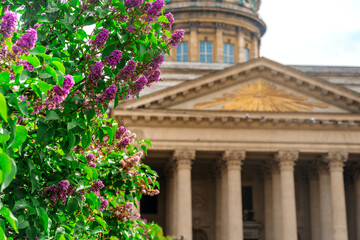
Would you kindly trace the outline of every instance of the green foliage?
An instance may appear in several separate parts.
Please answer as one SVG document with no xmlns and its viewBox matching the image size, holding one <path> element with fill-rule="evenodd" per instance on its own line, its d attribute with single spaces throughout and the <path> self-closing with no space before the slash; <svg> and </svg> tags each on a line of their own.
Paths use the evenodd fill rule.
<svg viewBox="0 0 360 240">
<path fill-rule="evenodd" d="M 168 18 L 164 16 L 147 16 L 144 7 L 149 1 L 145 1 L 138 7 L 126 7 L 125 2 L 117 0 L 58 1 L 54 0 L 4 0 L 0 9 L 2 17 L 6 10 L 17 12 L 19 19 L 18 31 L 6 38 L 0 33 L 1 52 L 0 69 L 0 239 L 65 239 L 167 239 L 159 226 L 153 223 L 146 223 L 137 216 L 133 207 L 143 194 L 153 195 L 158 193 L 157 173 L 139 160 L 151 145 L 149 140 L 135 140 L 135 135 L 121 126 L 106 114 L 111 99 L 117 102 L 138 94 L 141 89 L 137 82 L 137 78 L 155 71 L 152 60 L 169 50 L 170 35 Z M 18 40 L 36 24 L 41 24 L 36 28 L 37 40 L 35 46 L 22 53 L 15 52 L 14 47 Z M 95 63 L 101 61 L 104 67 L 97 82 L 91 82 L 90 73 Z M 96 37 L 103 28 L 109 30 L 109 37 L 102 47 L 95 44 Z M 130 59 L 138 63 L 133 73 L 126 77 L 121 72 Z M 115 50 L 122 51 L 122 60 L 111 66 L 108 59 Z M 111 86 L 117 86 L 114 96 L 109 98 Z"/>
</svg>

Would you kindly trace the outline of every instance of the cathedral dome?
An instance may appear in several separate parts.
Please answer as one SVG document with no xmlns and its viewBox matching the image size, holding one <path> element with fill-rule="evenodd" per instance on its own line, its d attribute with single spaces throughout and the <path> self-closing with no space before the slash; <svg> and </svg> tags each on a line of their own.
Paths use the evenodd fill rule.
<svg viewBox="0 0 360 240">
<path fill-rule="evenodd" d="M 185 29 L 185 35 L 183 41 L 177 48 L 172 50 L 171 58 L 166 61 L 194 62 L 213 63 L 238 63 L 247 61 L 251 59 L 259 57 L 259 51 L 261 38 L 266 30 L 266 26 L 259 16 L 258 11 L 262 0 L 167 0 L 166 10 L 172 13 L 176 20 L 174 25 L 174 29 Z"/>
</svg>

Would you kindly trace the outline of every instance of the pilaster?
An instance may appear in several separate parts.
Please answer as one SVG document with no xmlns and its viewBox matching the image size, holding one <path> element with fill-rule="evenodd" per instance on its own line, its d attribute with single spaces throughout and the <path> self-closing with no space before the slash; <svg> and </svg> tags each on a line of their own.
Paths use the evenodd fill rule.
<svg viewBox="0 0 360 240">
<path fill-rule="evenodd" d="M 197 30 L 199 23 L 197 22 L 190 22 L 190 30 L 189 47 L 188 51 L 189 55 L 189 58 L 190 62 L 199 62 L 199 46 L 197 34 Z"/>
<path fill-rule="evenodd" d="M 224 24 L 222 23 L 216 23 L 216 54 L 217 62 L 221 63 L 224 62 L 224 50 L 223 32 Z"/>
</svg>

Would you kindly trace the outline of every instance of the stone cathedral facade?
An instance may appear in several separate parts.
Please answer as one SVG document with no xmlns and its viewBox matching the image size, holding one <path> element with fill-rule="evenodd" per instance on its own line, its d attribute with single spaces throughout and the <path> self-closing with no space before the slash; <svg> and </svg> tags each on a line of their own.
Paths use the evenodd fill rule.
<svg viewBox="0 0 360 240">
<path fill-rule="evenodd" d="M 259 56 L 260 41 L 267 28 L 258 14 L 261 0 L 169 0 L 166 9 L 174 14 L 176 21 L 174 28 L 181 28 L 187 31 L 183 40 L 162 65 L 162 81 L 152 87 L 138 100 L 130 100 L 119 105 L 111 114 L 141 138 L 147 138 L 153 142 L 153 146 L 143 161 L 159 172 L 161 193 L 158 197 L 145 198 L 140 202 L 142 216 L 161 225 L 167 235 L 183 235 L 189 240 L 360 240 L 360 68 L 352 67 L 287 66 Z"/>
</svg>

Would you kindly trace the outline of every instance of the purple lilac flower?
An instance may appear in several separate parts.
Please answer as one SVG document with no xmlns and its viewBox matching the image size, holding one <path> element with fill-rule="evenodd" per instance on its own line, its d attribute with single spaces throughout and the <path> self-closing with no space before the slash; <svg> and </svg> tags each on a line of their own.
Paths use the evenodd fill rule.
<svg viewBox="0 0 360 240">
<path fill-rule="evenodd" d="M 148 80 L 147 79 L 145 76 L 142 76 L 138 78 L 135 82 L 134 89 L 133 89 L 135 93 L 134 96 L 137 92 L 138 94 L 145 86 Z"/>
<path fill-rule="evenodd" d="M 163 55 L 159 55 L 155 57 L 154 57 L 150 63 L 150 67 L 154 70 L 158 69 L 163 62 L 164 61 L 164 57 Z"/>
<path fill-rule="evenodd" d="M 95 160 L 95 156 L 92 154 L 88 154 L 86 158 L 87 160 L 87 165 L 90 167 L 94 167 L 94 168 L 96 167 L 96 163 L 94 162 Z"/>
<path fill-rule="evenodd" d="M 65 91 L 67 92 L 66 96 L 67 95 L 69 94 L 69 90 L 73 87 L 75 83 L 74 80 L 71 75 L 67 75 L 64 77 L 63 86 L 63 91 Z"/>
<path fill-rule="evenodd" d="M 14 53 L 27 54 L 29 50 L 33 49 L 37 40 L 37 32 L 35 29 L 31 28 L 25 32 L 17 41 L 15 45 L 13 45 L 12 49 Z"/>
<path fill-rule="evenodd" d="M 109 36 L 109 31 L 107 29 L 103 28 L 98 34 L 95 38 L 95 40 L 91 41 L 92 44 L 98 47 L 103 47 L 107 41 Z"/>
<path fill-rule="evenodd" d="M 107 199 L 103 199 L 105 198 L 102 196 L 100 196 L 101 204 L 100 211 L 104 211 L 107 206 L 108 208 L 109 203 Z"/>
<path fill-rule="evenodd" d="M 125 6 L 129 8 L 134 7 L 136 7 L 142 4 L 143 2 L 143 0 L 126 0 L 125 2 Z"/>
<path fill-rule="evenodd" d="M 88 83 L 92 86 L 96 87 L 97 86 L 97 82 L 101 79 L 102 76 L 103 66 L 101 62 L 96 62 L 93 66 L 90 73 L 89 72 L 88 79 Z"/>
<path fill-rule="evenodd" d="M 135 33 L 136 31 L 135 27 L 133 25 L 129 25 L 128 27 L 128 31 L 131 33 Z"/>
<path fill-rule="evenodd" d="M 156 1 L 152 3 L 150 7 L 148 8 L 146 12 L 147 12 L 147 16 L 148 15 L 150 20 L 154 17 L 158 15 L 159 15 L 162 10 L 164 5 L 164 1 L 162 0 L 156 0 Z"/>
<path fill-rule="evenodd" d="M 178 43 L 181 41 L 184 35 L 185 31 L 182 29 L 178 30 L 176 30 L 176 31 L 172 36 L 170 42 L 168 43 L 169 47 L 177 47 Z"/>
<path fill-rule="evenodd" d="M 42 26 L 42 24 L 35 24 L 33 28 L 36 29 Z"/>
<path fill-rule="evenodd" d="M 24 69 L 26 69 L 30 71 L 31 73 L 34 69 L 34 66 L 27 61 L 25 60 L 20 60 L 17 65 L 23 65 L 24 67 Z"/>
<path fill-rule="evenodd" d="M 156 70 L 152 72 L 148 75 L 146 75 L 146 76 L 148 80 L 147 84 L 145 85 L 149 87 L 150 87 L 152 83 L 157 82 L 158 82 L 160 77 L 161 71 L 158 69 L 156 69 Z"/>
<path fill-rule="evenodd" d="M 5 38 L 11 37 L 13 33 L 16 29 L 17 20 L 17 16 L 15 12 L 9 11 L 5 11 L 3 18 L 2 16 L 2 21 L 0 24 L 1 28 L 0 32 L 3 36 Z"/>
<path fill-rule="evenodd" d="M 19 100 L 24 101 L 26 101 L 27 97 L 23 95 L 21 95 L 17 98 L 19 98 Z"/>
<path fill-rule="evenodd" d="M 94 182 L 89 190 L 90 192 L 99 193 L 100 190 L 105 187 L 105 186 L 101 180 L 99 179 L 95 182 Z"/>
<path fill-rule="evenodd" d="M 120 142 L 121 147 L 125 147 L 129 146 L 129 145 L 131 141 L 131 139 L 127 137 L 124 137 Z"/>
<path fill-rule="evenodd" d="M 125 127 L 121 126 L 120 126 L 116 132 L 116 138 L 118 139 L 122 138 L 121 137 L 127 130 Z"/>
<path fill-rule="evenodd" d="M 67 180 L 62 180 L 55 186 L 54 184 L 45 190 L 49 197 L 49 199 L 52 203 L 53 207 L 54 205 L 55 207 L 57 200 L 61 200 L 64 205 L 66 201 L 68 196 L 73 194 L 74 190 L 75 190 L 75 186 L 70 184 L 71 183 Z"/>
<path fill-rule="evenodd" d="M 122 51 L 118 50 L 114 50 L 106 59 L 107 63 L 108 63 L 113 67 L 114 67 L 119 63 L 120 63 L 122 56 Z"/>
<path fill-rule="evenodd" d="M 168 13 L 164 16 L 168 19 L 169 23 L 164 23 L 164 26 L 168 28 L 171 28 L 172 24 L 173 24 L 174 20 L 172 13 L 168 12 L 170 13 Z"/>
<path fill-rule="evenodd" d="M 122 69 L 122 73 L 124 77 L 130 76 L 133 75 L 134 71 L 136 67 L 136 62 L 133 60 L 129 60 L 125 67 Z"/>
<path fill-rule="evenodd" d="M 115 84 L 111 84 L 113 85 L 110 85 L 100 97 L 100 99 L 105 100 L 111 100 L 115 98 L 115 93 L 116 95 L 117 88 Z"/>
</svg>

